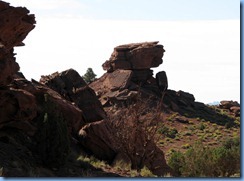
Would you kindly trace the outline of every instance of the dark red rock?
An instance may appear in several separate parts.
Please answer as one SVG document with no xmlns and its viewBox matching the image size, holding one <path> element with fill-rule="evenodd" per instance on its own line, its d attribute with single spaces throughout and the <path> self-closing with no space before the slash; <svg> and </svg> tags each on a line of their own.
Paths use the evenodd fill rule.
<svg viewBox="0 0 244 181">
<path fill-rule="evenodd" d="M 79 74 L 75 70 L 71 69 L 59 73 L 57 72 L 52 74 L 48 76 L 42 76 L 41 80 L 40 81 L 41 83 L 46 85 L 52 89 L 58 92 L 63 97 L 67 100 L 75 103 L 82 111 L 86 122 L 92 122 L 101 120 L 105 118 L 106 114 L 102 107 L 102 106 L 95 93 L 85 82 Z"/>
<path fill-rule="evenodd" d="M 160 71 L 162 72 L 159 72 L 156 74 L 156 78 L 157 84 L 160 90 L 164 92 L 165 91 L 166 91 L 168 87 L 168 83 L 167 76 L 165 71 Z"/>
<path fill-rule="evenodd" d="M 112 72 L 115 70 L 120 69 L 124 69 L 126 70 L 131 69 L 135 70 L 140 69 L 149 69 L 153 67 L 158 67 L 161 63 L 162 65 L 162 58 L 165 51 L 162 45 L 158 45 L 158 42 L 146 42 L 142 43 L 137 43 L 121 45 L 114 48 L 114 51 L 111 56 L 109 60 L 107 61 L 102 65 L 104 70 L 107 70 L 108 72 Z"/>
<path fill-rule="evenodd" d="M 236 101 L 231 101 L 223 100 L 222 102 L 221 100 L 219 107 L 225 109 L 229 109 L 234 106 L 239 106 L 240 108 L 240 104 Z"/>
<path fill-rule="evenodd" d="M 19 65 L 15 61 L 14 53 L 13 52 L 13 48 L 14 46 L 18 46 L 23 44 L 22 42 L 30 31 L 36 26 L 34 26 L 35 22 L 35 18 L 34 15 L 29 15 L 29 11 L 25 8 L 20 7 L 16 8 L 8 5 L 10 4 L 5 2 L 1 1 L 0 4 L 0 68 L 1 72 L 0 81 L 0 87 L 5 86 L 13 81 L 13 76 L 19 69 Z"/>
<path fill-rule="evenodd" d="M 117 153 L 115 140 L 110 128 L 106 121 L 102 120 L 103 121 L 98 121 L 93 123 L 89 123 L 82 128 L 79 132 L 79 142 L 83 145 L 84 149 L 98 158 L 102 160 L 107 160 L 105 161 L 111 162 L 113 161 Z"/>
<path fill-rule="evenodd" d="M 240 107 L 238 106 L 232 106 L 231 108 L 230 106 L 230 111 L 233 112 L 236 117 L 240 116 Z"/>
<path fill-rule="evenodd" d="M 28 34 L 35 26 L 34 24 L 36 23 L 34 15 L 28 13 L 30 12 L 26 8 L 20 7 L 13 7 L 8 5 L 10 4 L 1 1 L 0 4 L 0 42 L 4 49 L 9 50 L 13 48 L 15 46 L 23 45 L 22 41 L 25 39 Z"/>
</svg>

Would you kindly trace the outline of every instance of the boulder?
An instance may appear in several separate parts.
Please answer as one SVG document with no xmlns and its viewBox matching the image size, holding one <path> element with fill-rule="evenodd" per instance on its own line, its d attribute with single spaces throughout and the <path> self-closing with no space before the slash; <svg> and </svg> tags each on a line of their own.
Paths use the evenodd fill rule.
<svg viewBox="0 0 244 181">
<path fill-rule="evenodd" d="M 222 102 L 221 100 L 219 107 L 223 109 L 229 109 L 234 106 L 240 107 L 240 104 L 236 101 L 234 101 L 230 100 L 232 101 L 223 100 Z"/>
<path fill-rule="evenodd" d="M 181 91 L 179 91 L 176 93 L 178 97 L 182 98 L 181 99 L 181 100 L 185 100 L 185 101 L 190 103 L 195 101 L 194 95 L 180 90 Z"/>
<path fill-rule="evenodd" d="M 117 70 L 111 73 L 106 73 L 100 78 L 96 80 L 90 84 L 89 85 L 92 89 L 96 90 L 97 95 L 99 96 L 101 92 L 113 91 L 127 89 L 130 84 L 131 79 L 133 72 L 130 70 Z"/>
<path fill-rule="evenodd" d="M 121 45 L 114 48 L 114 51 L 111 56 L 109 60 L 108 60 L 102 65 L 104 70 L 107 70 L 108 72 L 112 72 L 118 69 L 132 70 L 149 69 L 153 67 L 158 67 L 163 62 L 162 59 L 163 56 L 165 51 L 162 45 L 158 45 L 158 42 L 144 42 L 142 43 L 136 43 Z"/>
<path fill-rule="evenodd" d="M 103 121 L 98 121 L 93 123 L 89 123 L 82 128 L 79 132 L 79 143 L 81 143 L 84 149 L 89 153 L 93 155 L 102 160 L 105 160 L 111 163 L 114 159 L 117 153 L 115 140 L 113 135 L 109 126 L 105 120 L 101 120 Z"/>
<path fill-rule="evenodd" d="M 79 109 L 69 101 L 62 98 L 58 93 L 46 86 L 34 80 L 31 82 L 23 78 L 15 78 L 11 85 L 11 89 L 20 91 L 21 93 L 23 92 L 30 97 L 28 99 L 21 95 L 20 94 L 21 99 L 27 99 L 23 103 L 24 105 L 18 104 L 14 104 L 15 110 L 21 110 L 25 107 L 29 114 L 32 113 L 33 115 L 27 120 L 30 121 L 32 125 L 37 126 L 35 123 L 39 118 L 43 119 L 44 113 L 51 114 L 62 114 L 67 123 L 68 129 L 70 133 L 78 133 L 78 131 L 85 122 L 83 118 L 83 112 Z M 47 110 L 47 98 L 49 101 L 49 103 L 53 104 L 56 110 Z M 23 117 L 29 115 L 26 113 L 21 113 L 19 120 L 25 120 Z"/>
<path fill-rule="evenodd" d="M 240 107 L 238 106 L 233 106 L 229 108 L 231 109 L 229 110 L 233 113 L 235 113 L 233 114 L 237 117 L 240 116 Z"/>
<path fill-rule="evenodd" d="M 40 82 L 45 85 L 58 92 L 64 98 L 69 101 L 74 102 L 76 106 L 80 108 L 83 112 L 83 116 L 84 116 L 86 122 L 92 122 L 101 120 L 105 118 L 106 114 L 102 107 L 102 106 L 95 93 L 85 82 L 79 74 L 75 70 L 71 69 L 59 73 L 57 72 L 47 76 L 42 76 Z"/>
<path fill-rule="evenodd" d="M 165 71 L 161 71 L 160 73 L 159 71 L 156 75 L 156 78 L 157 84 L 159 88 L 162 92 L 166 91 L 168 87 L 168 83 L 167 76 Z"/>
<path fill-rule="evenodd" d="M 9 89 L 4 90 L 0 91 L 0 119 L 0 128 L 5 127 L 9 127 L 16 128 L 20 129 L 28 134 L 33 135 L 36 129 L 35 128 L 31 123 L 30 121 L 32 121 L 37 115 L 37 106 L 35 98 L 32 94 L 24 90 L 20 89 L 9 88 Z"/>
</svg>

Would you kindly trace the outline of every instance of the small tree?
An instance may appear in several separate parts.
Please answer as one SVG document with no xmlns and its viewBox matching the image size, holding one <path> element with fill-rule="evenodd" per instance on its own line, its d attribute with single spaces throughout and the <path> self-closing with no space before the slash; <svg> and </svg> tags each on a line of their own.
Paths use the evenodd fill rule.
<svg viewBox="0 0 244 181">
<path fill-rule="evenodd" d="M 88 68 L 86 72 L 82 77 L 87 84 L 88 84 L 94 81 L 95 80 L 97 75 L 93 72 L 92 68 Z"/>
<path fill-rule="evenodd" d="M 157 131 L 159 128 L 159 124 L 162 119 L 161 114 L 161 102 L 153 106 L 150 106 L 150 99 L 144 100 L 146 99 L 138 98 L 135 103 L 132 103 L 123 107 L 123 108 L 110 118 L 110 124 L 115 133 L 114 137 L 117 141 L 117 145 L 118 149 L 126 155 L 129 159 L 131 163 L 131 169 L 136 169 L 134 170 L 140 171 L 145 165 L 145 160 L 151 160 L 154 155 L 154 149 L 149 153 L 149 149 L 154 147 L 154 144 L 156 150 L 156 143 L 159 137 L 158 136 Z"/>
</svg>

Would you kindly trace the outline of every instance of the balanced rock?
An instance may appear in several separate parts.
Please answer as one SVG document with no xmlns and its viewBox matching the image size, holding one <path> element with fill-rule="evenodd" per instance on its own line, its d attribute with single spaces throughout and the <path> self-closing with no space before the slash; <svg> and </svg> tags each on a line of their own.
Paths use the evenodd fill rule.
<svg viewBox="0 0 244 181">
<path fill-rule="evenodd" d="M 96 80 L 89 85 L 96 93 L 99 98 L 102 105 L 111 105 L 109 103 L 116 104 L 119 102 L 134 99 L 139 92 L 149 95 L 157 96 L 161 97 L 162 92 L 166 91 L 168 85 L 166 73 L 165 71 L 159 72 L 156 76 L 156 78 L 153 77 L 153 70 L 150 69 L 153 67 L 157 67 L 163 62 L 162 59 L 165 51 L 162 45 L 158 44 L 158 41 L 152 42 L 134 43 L 122 45 L 115 47 L 113 52 L 109 60 L 102 65 L 103 69 L 108 71 L 102 77 Z"/>
<path fill-rule="evenodd" d="M 107 72 L 112 72 L 115 70 L 119 69 L 130 70 L 134 70 L 149 69 L 153 67 L 158 67 L 163 62 L 162 59 L 163 56 L 165 51 L 162 45 L 158 45 L 158 41 L 153 42 L 136 43 L 121 45 L 114 48 L 114 51 L 111 56 L 109 60 L 107 61 L 102 65 L 103 69 L 109 71 Z"/>
</svg>

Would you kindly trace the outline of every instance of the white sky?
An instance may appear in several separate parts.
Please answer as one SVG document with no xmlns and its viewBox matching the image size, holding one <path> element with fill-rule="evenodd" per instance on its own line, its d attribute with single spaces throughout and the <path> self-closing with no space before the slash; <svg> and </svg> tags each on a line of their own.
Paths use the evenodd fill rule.
<svg viewBox="0 0 244 181">
<path fill-rule="evenodd" d="M 218 0 L 207 0 L 203 1 L 197 0 L 164 0 L 138 1 L 142 3 L 136 5 L 137 0 L 124 0 L 122 7 L 121 0 L 117 0 L 118 4 L 109 4 L 110 9 L 106 9 L 108 0 L 35 0 L 31 1 L 27 0 L 8 0 L 13 6 L 17 5 L 26 6 L 36 17 L 37 22 L 36 27 L 28 36 L 25 41 L 26 46 L 14 49 L 17 54 L 17 61 L 27 79 L 33 78 L 39 80 L 41 75 L 45 75 L 50 74 L 56 71 L 62 71 L 69 68 L 73 68 L 83 75 L 90 66 L 99 77 L 104 73 L 101 65 L 110 57 L 114 47 L 125 43 L 129 43 L 149 41 L 159 41 L 164 47 L 166 51 L 163 59 L 164 63 L 154 70 L 154 74 L 161 70 L 165 70 L 168 76 L 169 88 L 177 91 L 182 90 L 193 94 L 197 101 L 207 103 L 215 101 L 228 100 L 236 100 L 240 103 L 240 22 L 239 18 L 240 10 L 240 2 L 233 0 L 222 0 L 225 4 L 220 5 Z M 127 4 L 128 10 L 123 13 L 118 7 L 125 8 L 124 4 L 134 2 L 135 4 Z M 177 13 L 172 14 L 174 6 L 179 13 L 177 19 Z M 201 8 L 197 6 L 196 1 L 203 4 Z M 150 2 L 150 8 L 145 2 Z M 166 11 L 159 12 L 160 8 Z M 172 3 L 172 1 L 179 3 L 177 4 Z M 152 6 L 153 2 L 157 3 Z M 168 8 L 172 8 L 169 12 Z M 152 8 L 155 7 L 157 11 Z"/>
</svg>

